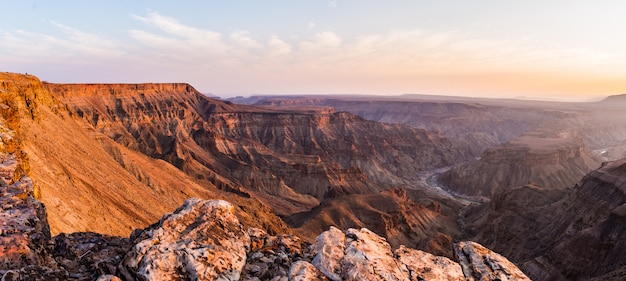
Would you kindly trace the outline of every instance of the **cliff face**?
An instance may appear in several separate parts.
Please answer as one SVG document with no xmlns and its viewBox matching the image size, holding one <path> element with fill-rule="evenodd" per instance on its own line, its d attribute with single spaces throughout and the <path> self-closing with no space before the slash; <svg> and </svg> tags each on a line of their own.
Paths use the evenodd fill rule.
<svg viewBox="0 0 626 281">
<path fill-rule="evenodd" d="M 526 135 L 500 146 L 486 150 L 479 160 L 461 164 L 440 175 L 439 180 L 453 191 L 459 194 L 489 198 L 500 189 L 534 183 L 547 188 L 564 188 L 573 186 L 587 173 L 599 166 L 599 160 L 586 151 L 582 142 L 579 138 L 567 137 L 550 137 Z"/>
<path fill-rule="evenodd" d="M 609 163 L 587 175 L 575 189 L 574 193 L 560 206 L 551 210 L 552 214 L 564 216 L 558 222 L 564 232 L 558 242 L 542 255 L 523 264 L 530 274 L 539 278 L 546 276 L 561 276 L 567 279 L 579 279 L 605 274 L 609 274 L 613 271 L 622 271 L 626 261 L 626 211 L 626 185 L 623 179 L 626 175 L 626 159 Z"/>
<path fill-rule="evenodd" d="M 412 184 L 418 172 L 434 167 L 448 165 L 469 156 L 444 137 L 426 131 L 398 125 L 386 125 L 365 120 L 352 114 L 272 109 L 235 105 L 205 97 L 185 84 L 163 85 L 67 85 L 46 84 L 47 88 L 70 107 L 74 114 L 108 137 L 129 148 L 171 163 L 193 177 L 206 180 L 225 190 L 245 190 L 261 200 L 279 214 L 286 215 L 309 210 L 322 200 L 348 194 L 376 192 L 386 188 Z"/>
<path fill-rule="evenodd" d="M 403 124 L 418 128 L 441 132 L 446 137 L 457 140 L 458 144 L 477 157 L 485 149 L 511 140 L 532 129 L 539 124 L 562 117 L 560 112 L 537 108 L 518 106 L 513 103 L 489 104 L 484 104 L 474 101 L 446 101 L 443 97 L 438 100 L 433 100 L 403 97 L 369 97 L 365 98 L 353 97 L 339 97 L 335 98 L 317 97 L 288 97 L 268 97 L 248 98 L 257 105 L 269 105 L 281 108 L 300 106 L 308 106 L 331 107 L 338 111 L 347 111 L 369 120 L 385 123 L 398 124 Z M 247 101 L 239 99 L 232 99 L 241 102 Z"/>
<path fill-rule="evenodd" d="M 500 190 L 488 204 L 467 209 L 464 215 L 468 232 L 473 233 L 471 239 L 495 250 L 521 265 L 523 270 L 534 280 L 584 280 L 588 278 L 604 276 L 605 280 L 623 280 L 626 260 L 624 244 L 625 234 L 624 206 L 626 199 L 624 181 L 626 170 L 626 159 L 608 163 L 586 175 L 574 188 L 560 189 L 545 188 L 534 185 L 530 185 Z"/>
<path fill-rule="evenodd" d="M 194 179 L 167 162 L 153 159 L 114 142 L 104 135 L 95 131 L 91 125 L 73 117 L 71 108 L 60 102 L 36 77 L 5 73 L 0 74 L 2 103 L 1 110 L 6 126 L 16 133 L 3 133 L 9 140 L 4 146 L 9 153 L 13 152 L 19 161 L 18 171 L 26 172 L 35 183 L 33 191 L 48 208 L 48 219 L 52 234 L 77 231 L 96 231 L 108 234 L 127 235 L 132 229 L 145 226 L 165 212 L 172 210 L 190 196 L 206 198 L 225 198 L 247 209 L 238 211 L 242 221 L 247 224 L 266 227 L 271 231 L 286 231 L 286 225 L 258 201 L 220 190 L 209 182 Z"/>
</svg>

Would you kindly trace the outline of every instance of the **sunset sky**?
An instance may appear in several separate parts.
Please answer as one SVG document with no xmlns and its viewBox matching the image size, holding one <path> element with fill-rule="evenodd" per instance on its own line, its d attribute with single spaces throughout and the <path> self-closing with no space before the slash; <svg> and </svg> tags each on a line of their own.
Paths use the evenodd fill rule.
<svg viewBox="0 0 626 281">
<path fill-rule="evenodd" d="M 202 92 L 224 97 L 263 94 L 377 94 L 396 95 L 405 93 L 474 96 L 539 98 L 567 100 L 588 100 L 608 95 L 626 93 L 626 1 L 589 1 L 567 0 L 525 1 L 482 0 L 382 1 L 369 0 L 333 1 L 238 1 L 25 1 L 0 0 L 2 15 L 0 19 L 0 71 L 30 73 L 50 82 L 188 82 Z"/>
</svg>

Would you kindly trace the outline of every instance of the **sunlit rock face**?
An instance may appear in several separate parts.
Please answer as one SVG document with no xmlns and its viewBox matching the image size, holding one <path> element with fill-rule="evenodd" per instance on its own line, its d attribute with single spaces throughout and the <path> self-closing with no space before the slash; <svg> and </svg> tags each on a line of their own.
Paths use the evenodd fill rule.
<svg viewBox="0 0 626 281">
<path fill-rule="evenodd" d="M 250 247 L 250 238 L 239 222 L 234 212 L 234 207 L 226 201 L 204 201 L 197 199 L 189 199 L 178 209 L 174 213 L 165 215 L 158 223 L 143 231 L 139 237 L 135 239 L 136 243 L 127 255 L 122 267 L 127 274 L 126 278 L 135 278 L 141 280 L 238 280 L 246 262 L 246 253 Z"/>
<path fill-rule="evenodd" d="M 151 157 L 165 160 L 195 178 L 209 181 L 220 189 L 245 192 L 263 202 L 278 214 L 288 215 L 309 210 L 325 199 L 351 194 L 373 193 L 387 188 L 414 185 L 418 173 L 432 168 L 450 165 L 470 158 L 470 154 L 440 134 L 407 126 L 383 124 L 367 120 L 349 113 L 302 108 L 285 110 L 265 107 L 236 105 L 204 96 L 187 84 L 85 85 L 44 84 L 51 93 L 66 104 L 74 115 L 91 125 L 94 129 L 128 148 L 141 152 Z"/>
<path fill-rule="evenodd" d="M 458 262 L 403 246 L 394 251 L 384 238 L 366 229 L 348 229 L 345 233 L 333 227 L 319 235 L 313 244 L 309 245 L 293 235 L 282 235 L 272 236 L 260 229 L 249 229 L 245 231 L 232 212 L 232 205 L 224 201 L 190 199 L 173 213 L 165 215 L 159 222 L 144 230 L 134 238 L 135 244 L 120 266 L 120 272 L 126 280 L 179 280 L 183 279 L 202 280 L 266 280 L 274 278 L 288 278 L 292 280 L 464 280 L 471 278 L 482 280 L 526 280 L 517 267 L 501 256 L 473 242 L 464 242 L 454 245 Z"/>
</svg>

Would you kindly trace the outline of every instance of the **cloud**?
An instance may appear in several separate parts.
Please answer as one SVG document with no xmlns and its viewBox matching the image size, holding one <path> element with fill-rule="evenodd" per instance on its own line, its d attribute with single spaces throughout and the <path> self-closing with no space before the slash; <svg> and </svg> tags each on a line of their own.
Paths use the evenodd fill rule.
<svg viewBox="0 0 626 281">
<path fill-rule="evenodd" d="M 1 35 L 0 46 L 0 50 L 6 54 L 11 54 L 11 56 L 3 56 L 5 60 L 32 62 L 44 60 L 49 61 L 59 60 L 60 61 L 66 61 L 70 60 L 87 62 L 92 61 L 104 60 L 123 56 L 125 52 L 119 43 L 95 34 L 88 33 L 72 27 L 53 21 L 47 23 L 58 31 L 59 35 L 52 35 L 32 32 L 21 30 L 15 30 L 11 32 L 6 32 Z"/>
<path fill-rule="evenodd" d="M 268 41 L 267 44 L 268 50 L 270 55 L 273 56 L 278 56 L 287 55 L 291 53 L 292 51 L 292 46 L 281 39 L 277 36 L 271 36 Z"/>
<path fill-rule="evenodd" d="M 262 47 L 262 45 L 258 42 L 250 37 L 249 36 L 249 31 L 241 30 L 237 30 L 230 34 L 230 38 L 231 40 L 234 44 L 243 48 L 250 49 L 257 49 Z"/>
<path fill-rule="evenodd" d="M 337 7 L 337 1 L 335 0 L 331 1 L 330 1 L 328 5 L 329 8 L 333 9 Z"/>
<path fill-rule="evenodd" d="M 136 40 L 154 49 L 164 49 L 174 51 L 179 51 L 182 47 L 185 51 L 196 50 L 201 50 L 205 53 L 213 52 L 218 53 L 225 51 L 227 47 L 222 38 L 220 33 L 209 30 L 200 29 L 184 25 L 172 18 L 163 16 L 156 12 L 151 12 L 144 17 L 132 14 L 132 18 L 149 26 L 156 28 L 156 32 L 151 32 L 135 29 L 129 30 L 129 35 Z"/>
<path fill-rule="evenodd" d="M 154 11 L 141 15 L 130 15 L 137 25 L 127 30 L 128 37 L 113 39 L 56 22 L 44 22 L 54 31 L 47 34 L 21 30 L 0 32 L 0 65 L 7 66 L 42 63 L 46 67 L 63 65 L 67 73 L 56 72 L 73 78 L 85 74 L 85 63 L 107 69 L 119 80 L 128 81 L 138 78 L 187 81 L 218 92 L 272 92 L 272 88 L 296 92 L 304 87 L 308 91 L 332 91 L 332 87 L 341 85 L 353 92 L 363 89 L 385 89 L 401 82 L 425 85 L 442 77 L 454 77 L 460 81 L 474 81 L 476 76 L 493 78 L 493 73 L 518 73 L 570 72 L 577 68 L 582 74 L 611 72 L 624 73 L 626 58 L 623 53 L 612 53 L 599 50 L 552 45 L 527 38 L 505 38 L 471 33 L 461 30 L 435 31 L 414 29 L 358 34 L 339 33 L 332 30 L 313 30 L 315 23 L 309 22 L 310 31 L 296 36 L 281 34 L 262 35 L 250 30 L 231 30 L 219 32 L 205 27 L 194 27 Z"/>
</svg>

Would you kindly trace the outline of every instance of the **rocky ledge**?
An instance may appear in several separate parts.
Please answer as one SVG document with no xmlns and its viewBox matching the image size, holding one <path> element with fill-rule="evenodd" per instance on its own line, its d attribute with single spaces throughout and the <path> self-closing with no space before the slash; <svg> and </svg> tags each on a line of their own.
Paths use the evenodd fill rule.
<svg viewBox="0 0 626 281">
<path fill-rule="evenodd" d="M 462 242 L 455 245 L 457 261 L 402 246 L 394 251 L 385 239 L 367 229 L 348 229 L 345 233 L 333 227 L 319 235 L 313 244 L 309 245 L 296 236 L 284 234 L 270 237 L 264 230 L 254 228 L 244 229 L 235 216 L 233 206 L 227 201 L 190 199 L 172 214 L 167 214 L 157 223 L 134 235 L 134 245 L 120 265 L 118 273 L 124 280 L 529 280 L 519 269 L 505 258 L 473 242 Z"/>
<path fill-rule="evenodd" d="M 473 242 L 462 242 L 455 245 L 456 261 L 402 246 L 394 251 L 385 239 L 367 229 L 348 229 L 345 233 L 333 227 L 319 235 L 313 244 L 308 244 L 296 236 L 288 234 L 270 235 L 263 230 L 255 228 L 244 229 L 235 215 L 233 206 L 226 201 L 214 200 L 189 199 L 173 213 L 165 214 L 160 221 L 143 230 L 135 230 L 129 239 L 86 233 L 60 235 L 49 241 L 43 236 L 42 250 L 36 253 L 38 259 L 25 260 L 21 263 L 4 264 L 3 280 L 228 280 L 529 280 L 519 269 L 505 258 Z M 28 247 L 40 242 L 28 240 Z"/>
</svg>

